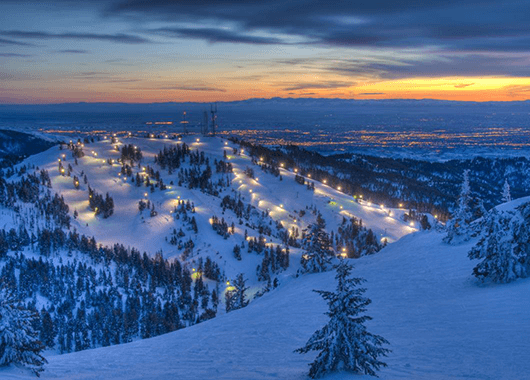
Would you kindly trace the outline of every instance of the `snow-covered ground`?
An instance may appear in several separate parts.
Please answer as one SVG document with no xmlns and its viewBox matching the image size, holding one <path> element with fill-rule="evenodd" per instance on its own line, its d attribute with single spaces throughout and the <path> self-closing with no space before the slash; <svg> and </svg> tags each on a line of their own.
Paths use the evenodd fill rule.
<svg viewBox="0 0 530 380">
<path fill-rule="evenodd" d="M 61 150 L 57 147 L 29 158 L 19 165 L 34 164 L 40 168 L 48 170 L 52 181 L 53 191 L 63 195 L 72 215 L 76 209 L 80 215 L 72 224 L 79 233 L 95 237 L 98 243 L 109 245 L 117 243 L 136 248 L 151 255 L 161 250 L 165 258 L 177 257 L 183 252 L 166 241 L 172 231 L 179 228 L 171 212 L 179 200 L 194 202 L 196 210 L 195 216 L 199 230 L 198 235 L 187 235 L 185 239 L 192 237 L 195 243 L 194 257 L 211 257 L 224 268 L 228 277 L 232 278 L 239 272 L 254 273 L 262 257 L 247 254 L 243 262 L 234 261 L 232 251 L 234 246 L 243 242 L 246 228 L 250 237 L 258 237 L 258 232 L 239 224 L 235 214 L 228 210 L 224 213 L 220 205 L 223 195 L 234 197 L 240 193 L 245 204 L 250 203 L 260 211 L 268 211 L 273 220 L 282 222 L 285 228 L 298 228 L 300 232 L 316 219 L 306 207 L 315 207 L 322 213 L 328 231 L 336 231 L 343 218 L 355 217 L 362 220 L 364 226 L 372 229 L 379 240 L 394 241 L 405 235 L 418 230 L 420 224 L 403 222 L 402 217 L 408 210 L 387 208 L 382 205 L 355 201 L 353 197 L 319 182 L 315 182 L 315 192 L 293 181 L 296 173 L 285 169 L 280 169 L 283 180 L 262 171 L 245 152 L 234 156 L 233 149 L 241 147 L 221 138 L 207 138 L 190 135 L 180 141 L 171 139 L 151 139 L 131 137 L 120 137 L 118 144 L 110 144 L 110 138 L 84 146 L 85 157 L 79 159 L 76 166 L 69 150 Z M 214 159 L 222 160 L 225 151 L 234 171 L 231 187 L 218 198 L 184 186 L 177 186 L 177 173 L 170 174 L 154 164 L 154 155 L 164 148 L 184 143 L 189 145 L 192 150 L 204 152 L 212 167 Z M 159 171 L 168 189 L 152 193 L 145 186 L 137 187 L 119 173 L 122 166 L 115 161 L 121 156 L 114 145 L 121 147 L 125 144 L 131 144 L 141 148 L 143 155 L 142 168 L 148 165 Z M 108 192 L 113 197 L 115 206 L 114 213 L 110 218 L 95 217 L 88 205 L 88 185 L 102 195 Z M 211 228 L 209 220 L 214 215 L 225 218 L 229 224 L 234 221 L 237 232 L 225 240 Z M 158 215 L 150 219 L 148 210 L 141 214 L 138 209 L 138 201 L 148 199 L 155 204 Z M 73 168 L 72 177 L 60 176 L 58 162 L 60 158 L 65 168 L 70 164 Z M 256 180 L 247 177 L 244 172 L 247 167 L 253 168 Z M 80 177 L 80 189 L 76 190 L 73 184 L 73 175 Z M 87 175 L 89 185 L 83 183 L 81 172 Z M 280 244 L 278 239 L 270 238 L 269 243 Z M 107 164 L 107 159 L 114 159 L 114 165 Z M 300 217 L 300 210 L 306 211 L 306 216 Z M 299 252 L 295 249 L 291 251 L 295 258 Z M 134 173 L 143 171 L 136 167 Z"/>
<path fill-rule="evenodd" d="M 321 211 L 329 230 L 336 230 L 343 217 L 356 216 L 380 238 L 387 238 L 390 244 L 375 255 L 354 260 L 356 276 L 366 278 L 367 296 L 373 300 L 367 314 L 374 318 L 368 325 L 368 330 L 389 340 L 393 352 L 384 360 L 389 365 L 380 372 L 381 379 L 530 379 L 530 278 L 503 285 L 482 285 L 471 274 L 474 263 L 466 257 L 475 240 L 459 246 L 450 246 L 442 242 L 443 235 L 437 232 L 420 232 L 402 220 L 403 210 L 357 202 L 350 196 L 316 181 L 314 193 L 294 182 L 295 173 L 282 169 L 283 180 L 261 171 L 258 165 L 253 166 L 257 180 L 246 177 L 244 170 L 253 164 L 247 155 L 233 155 L 233 143 L 218 138 L 197 140 L 195 135 L 184 139 L 192 148 L 205 152 L 212 166 L 214 158 L 221 159 L 225 150 L 234 168 L 235 177 L 227 194 L 241 193 L 244 198 L 261 211 L 269 211 L 272 219 L 281 221 L 286 228 L 296 227 L 301 230 L 315 219 L 309 210 L 302 218 L 295 212 L 314 206 Z M 248 307 L 172 333 L 127 344 L 62 355 L 48 355 L 49 364 L 45 366 L 44 379 L 290 379 L 305 379 L 309 364 L 317 354 L 300 355 L 292 352 L 304 344 L 314 331 L 324 325 L 326 304 L 312 289 L 334 289 L 334 272 L 294 277 L 300 252 L 292 249 L 291 268 L 281 275 L 280 286 L 251 303 Z M 243 261 L 234 260 L 232 248 L 244 240 L 244 229 L 229 209 L 222 216 L 221 199 L 169 183 L 177 176 L 160 171 L 169 190 L 151 193 L 118 175 L 121 166 L 104 163 L 108 158 L 117 159 L 120 155 L 107 140 L 88 145 L 85 149 L 86 156 L 75 166 L 72 158 L 66 157 L 65 165 L 72 164 L 75 176 L 86 172 L 91 187 L 103 194 L 107 192 L 114 197 L 115 211 L 109 219 L 96 218 L 88 208 L 88 187 L 81 182 L 81 190 L 74 190 L 72 178 L 59 176 L 57 160 L 70 151 L 54 148 L 26 160 L 23 164 L 33 163 L 49 171 L 54 190 L 64 196 L 72 214 L 75 208 L 79 213 L 79 219 L 73 222 L 78 231 L 106 244 L 120 243 L 153 253 L 162 249 L 165 257 L 177 257 L 181 253 L 164 239 L 177 224 L 170 212 L 178 199 L 189 200 L 195 204 L 199 232 L 195 237 L 195 255 L 210 256 L 220 264 L 230 278 L 241 271 L 248 275 L 253 290 L 262 286 L 252 275 L 261 259 L 260 255 L 243 253 Z M 144 155 L 143 165 L 154 166 L 153 155 L 165 146 L 180 144 L 174 140 L 129 138 L 122 141 L 141 147 Z M 236 222 L 236 233 L 225 240 L 214 232 L 208 223 L 213 214 Z M 0 369 L 0 380 L 34 378 L 27 370 L 12 367 Z M 153 218 L 138 212 L 138 200 L 147 198 L 156 204 L 158 215 Z M 4 210 L 0 215 L 2 229 L 16 223 L 14 214 Z M 357 375 L 344 373 L 329 376 L 330 379 L 362 378 Z M 516 207 L 519 200 L 501 207 Z M 256 231 L 249 229 L 249 236 L 257 236 Z M 280 244 L 275 237 L 271 243 Z"/>
<path fill-rule="evenodd" d="M 530 379 L 530 338 L 530 280 L 521 280 L 505 285 L 481 285 L 470 275 L 473 264 L 466 255 L 473 242 L 455 247 L 441 243 L 442 235 L 435 232 L 423 232 L 408 236 L 388 246 L 378 254 L 353 261 L 356 267 L 354 275 L 367 278 L 367 296 L 373 299 L 367 314 L 375 318 L 367 324 L 370 331 L 381 335 L 390 341 L 393 352 L 385 359 L 388 366 L 380 372 L 381 379 Z M 280 379 L 304 379 L 315 354 L 301 355 L 291 352 L 303 345 L 312 333 L 326 322 L 325 303 L 312 289 L 332 289 L 334 285 L 334 272 L 292 278 L 245 308 L 177 332 L 128 344 L 51 357 L 42 378 L 47 379 Z M 32 377 L 25 370 L 11 368 L 0 372 L 1 379 L 21 379 Z M 357 375 L 343 373 L 326 377 L 330 379 L 362 378 Z"/>
</svg>

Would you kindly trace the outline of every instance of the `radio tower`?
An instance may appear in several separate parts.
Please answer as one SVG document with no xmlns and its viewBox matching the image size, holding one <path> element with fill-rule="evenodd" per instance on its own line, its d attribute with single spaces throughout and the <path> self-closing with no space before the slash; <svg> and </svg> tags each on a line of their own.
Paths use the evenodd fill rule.
<svg viewBox="0 0 530 380">
<path fill-rule="evenodd" d="M 188 133 L 187 126 L 189 122 L 186 119 L 186 111 L 184 111 L 183 114 L 182 121 L 179 123 L 183 125 L 183 129 L 185 135 L 186 134 Z"/>
<path fill-rule="evenodd" d="M 203 120 L 201 128 L 202 135 L 203 134 L 205 137 L 208 133 L 208 129 L 209 125 L 208 118 L 208 114 L 206 110 L 205 110 L 203 114 Z"/>
<path fill-rule="evenodd" d="M 213 103 L 215 104 L 211 104 L 211 113 L 212 131 L 212 136 L 215 136 L 216 130 L 217 109 L 217 103 Z"/>
</svg>

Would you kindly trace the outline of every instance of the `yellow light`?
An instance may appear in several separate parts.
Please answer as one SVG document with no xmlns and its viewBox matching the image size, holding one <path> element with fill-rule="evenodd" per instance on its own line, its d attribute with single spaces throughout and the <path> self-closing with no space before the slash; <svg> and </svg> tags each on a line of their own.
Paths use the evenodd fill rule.
<svg viewBox="0 0 530 380">
<path fill-rule="evenodd" d="M 147 197 L 148 195 L 148 193 L 144 193 L 144 197 Z"/>
<path fill-rule="evenodd" d="M 227 280 L 226 285 L 230 285 L 230 281 L 228 281 Z"/>
<path fill-rule="evenodd" d="M 381 204 L 380 207 L 383 208 L 385 207 L 384 204 Z"/>
<path fill-rule="evenodd" d="M 200 139 L 198 138 L 197 137 L 196 142 L 200 142 Z"/>
<path fill-rule="evenodd" d="M 414 222 L 410 222 L 410 226 L 413 227 L 414 227 Z"/>
<path fill-rule="evenodd" d="M 339 186 L 338 189 L 340 192 L 342 188 Z"/>
<path fill-rule="evenodd" d="M 399 207 L 402 208 L 403 206 L 402 202 L 401 204 L 400 202 Z"/>
<path fill-rule="evenodd" d="M 281 162 L 280 167 L 282 167 L 283 169 L 284 165 L 283 162 L 282 164 Z"/>
<path fill-rule="evenodd" d="M 327 182 L 327 180 L 323 180 L 323 183 L 326 184 Z"/>
<path fill-rule="evenodd" d="M 435 217 L 437 220 L 438 216 L 439 215 L 434 215 L 434 219 Z"/>
<path fill-rule="evenodd" d="M 284 207 L 283 204 L 280 204 L 280 208 L 283 208 Z"/>
<path fill-rule="evenodd" d="M 259 178 L 254 179 L 257 181 L 259 181 Z"/>
<path fill-rule="evenodd" d="M 228 145 L 228 142 L 225 142 L 225 145 Z"/>
<path fill-rule="evenodd" d="M 298 171 L 298 169 L 294 169 L 294 172 L 297 173 Z"/>
<path fill-rule="evenodd" d="M 307 178 L 311 178 L 311 174 L 306 175 L 309 177 Z"/>
</svg>

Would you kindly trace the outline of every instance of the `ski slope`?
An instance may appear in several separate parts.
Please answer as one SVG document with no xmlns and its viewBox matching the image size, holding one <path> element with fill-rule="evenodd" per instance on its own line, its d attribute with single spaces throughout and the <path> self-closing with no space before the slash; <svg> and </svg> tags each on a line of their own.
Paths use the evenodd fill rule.
<svg viewBox="0 0 530 380">
<path fill-rule="evenodd" d="M 422 232 L 407 236 L 385 248 L 377 254 L 354 260 L 356 276 L 367 278 L 367 296 L 373 299 L 367 314 L 375 318 L 368 323 L 368 330 L 389 339 L 393 352 L 384 360 L 389 365 L 380 372 L 380 379 L 486 379 L 497 380 L 530 379 L 530 317 L 530 280 L 520 280 L 504 285 L 482 285 L 470 275 L 474 263 L 467 258 L 467 253 L 474 241 L 456 247 L 444 244 L 440 232 Z M 315 356 L 294 354 L 293 350 L 303 345 L 312 333 L 326 322 L 326 305 L 312 289 L 334 289 L 334 272 L 291 278 L 291 279 L 245 308 L 197 325 L 165 335 L 128 344 L 51 357 L 42 378 L 62 380 L 71 379 L 157 380 L 164 379 L 306 379 L 309 364 Z M 0 371 L 0 378 L 8 380 L 33 378 L 25 369 L 9 368 Z M 325 377 L 329 379 L 352 379 L 369 378 L 347 373 L 340 373 Z"/>
<path fill-rule="evenodd" d="M 160 250 L 165 258 L 179 257 L 183 253 L 166 241 L 172 231 L 179 228 L 171 213 L 177 202 L 181 200 L 193 202 L 196 210 L 195 216 L 199 230 L 198 234 L 187 233 L 186 239 L 191 237 L 196 245 L 191 260 L 209 256 L 219 264 L 230 278 L 241 272 L 247 273 L 252 281 L 256 266 L 262 261 L 258 255 L 244 255 L 244 260 L 240 263 L 233 258 L 232 250 L 235 245 L 243 242 L 246 228 L 250 237 L 258 237 L 258 232 L 239 224 L 235 215 L 230 209 L 224 212 L 220 205 L 223 195 L 234 197 L 240 193 L 244 204 L 249 203 L 259 211 L 268 211 L 272 220 L 281 222 L 286 229 L 297 228 L 300 232 L 316 219 L 306 207 L 314 207 L 320 211 L 326 222 L 326 230 L 335 232 L 343 219 L 354 217 L 362 219 L 363 225 L 373 230 L 379 240 L 395 241 L 405 235 L 418 230 L 418 223 L 406 223 L 401 219 L 408 210 L 387 208 L 383 205 L 355 201 L 352 197 L 315 180 L 315 192 L 295 182 L 293 170 L 280 169 L 283 180 L 261 170 L 244 151 L 233 155 L 234 147 L 240 151 L 240 146 L 222 138 L 200 137 L 189 135 L 180 140 L 160 138 L 120 137 L 118 144 L 111 144 L 110 136 L 106 139 L 88 144 L 84 148 L 85 156 L 75 165 L 69 150 L 56 147 L 27 159 L 21 165 L 33 164 L 48 171 L 52 182 L 52 191 L 63 195 L 72 215 L 76 209 L 79 214 L 77 221 L 72 218 L 72 226 L 81 234 L 95 237 L 98 243 L 105 245 L 121 244 L 136 248 L 153 256 Z M 154 163 L 154 157 L 162 148 L 185 143 L 192 149 L 204 152 L 212 167 L 215 159 L 222 160 L 225 150 L 229 161 L 233 165 L 232 184 L 218 198 L 194 189 L 177 186 L 177 173 L 170 174 Z M 133 176 L 148 165 L 159 171 L 168 190 L 151 193 L 145 186 L 137 187 L 120 174 L 121 165 L 115 161 L 121 156 L 114 146 L 121 148 L 125 144 L 131 144 L 141 148 L 143 155 L 142 168 L 135 167 Z M 109 218 L 95 217 L 88 205 L 88 185 L 102 195 L 108 192 L 114 199 L 114 214 Z M 225 218 L 228 224 L 235 222 L 236 232 L 227 239 L 223 239 L 210 227 L 210 218 L 214 215 Z M 140 213 L 138 209 L 138 201 L 148 199 L 155 204 L 158 216 L 151 218 L 148 212 Z M 58 163 L 59 158 L 65 167 L 72 164 L 73 170 L 71 177 L 60 175 Z M 300 251 L 292 248 L 292 263 L 298 263 Z M 255 179 L 247 177 L 244 172 L 248 166 L 255 171 Z M 80 177 L 80 189 L 76 190 L 73 184 L 73 175 Z M 270 237 L 268 243 L 281 244 L 280 240 Z M 88 184 L 83 183 L 81 173 L 87 174 Z M 296 271 L 298 266 L 294 265 L 289 274 Z M 112 165 L 107 164 L 107 159 L 115 160 Z M 300 210 L 306 211 L 306 215 L 300 217 Z"/>
</svg>

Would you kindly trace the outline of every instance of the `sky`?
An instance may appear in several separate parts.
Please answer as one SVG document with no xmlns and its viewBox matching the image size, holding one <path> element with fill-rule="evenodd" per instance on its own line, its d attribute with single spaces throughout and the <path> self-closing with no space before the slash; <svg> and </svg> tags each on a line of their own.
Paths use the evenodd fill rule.
<svg viewBox="0 0 530 380">
<path fill-rule="evenodd" d="M 87 102 L 206 102 L 278 97 L 315 97 L 356 99 L 423 98 L 474 101 L 505 101 L 530 99 L 530 1 L 422 0 L 387 1 L 315 0 L 112 0 L 7 1 L 0 0 L 0 104 Z"/>
</svg>

